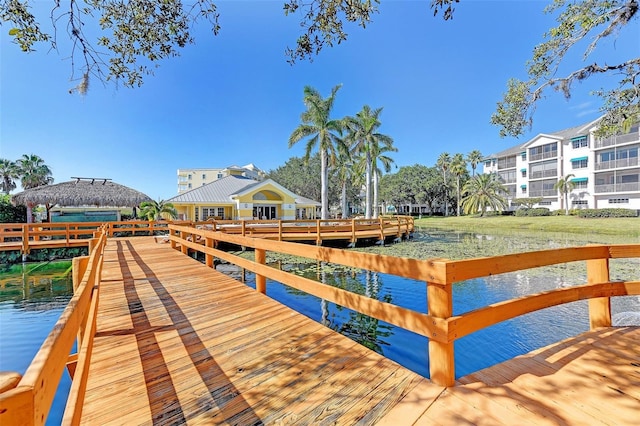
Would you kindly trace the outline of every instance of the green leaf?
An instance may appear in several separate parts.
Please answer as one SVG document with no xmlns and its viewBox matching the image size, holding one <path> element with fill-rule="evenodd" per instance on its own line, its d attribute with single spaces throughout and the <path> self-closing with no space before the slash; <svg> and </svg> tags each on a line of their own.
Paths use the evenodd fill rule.
<svg viewBox="0 0 640 426">
<path fill-rule="evenodd" d="M 11 29 L 10 29 L 8 34 L 11 36 L 15 36 L 19 34 L 19 32 L 20 32 L 18 28 L 13 28 Z"/>
</svg>

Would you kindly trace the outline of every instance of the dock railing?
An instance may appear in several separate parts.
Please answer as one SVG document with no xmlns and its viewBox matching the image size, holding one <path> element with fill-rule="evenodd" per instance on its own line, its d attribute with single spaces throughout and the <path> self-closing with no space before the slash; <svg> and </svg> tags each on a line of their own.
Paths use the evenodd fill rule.
<svg viewBox="0 0 640 426">
<path fill-rule="evenodd" d="M 95 332 L 99 289 L 104 249 L 107 237 L 107 226 L 94 233 L 93 238 L 89 239 L 90 256 L 76 257 L 73 261 L 73 280 L 74 294 L 52 330 L 22 377 L 17 373 L 0 373 L 0 425 L 41 425 L 45 423 L 62 375 L 66 366 L 73 380 L 65 412 L 65 424 L 77 424 L 81 410 Z M 77 340 L 77 353 L 71 354 L 73 343 Z"/>
<path fill-rule="evenodd" d="M 206 266 L 213 267 L 215 258 L 231 262 L 256 274 L 256 290 L 265 294 L 268 278 L 334 303 L 425 336 L 429 339 L 430 380 L 439 385 L 452 387 L 455 383 L 455 340 L 496 323 L 541 309 L 579 300 L 589 299 L 590 325 L 592 329 L 611 326 L 610 297 L 640 294 L 640 281 L 611 281 L 609 275 L 609 259 L 624 258 L 640 258 L 640 244 L 584 246 L 454 261 L 445 259 L 412 259 L 232 235 L 191 226 L 168 224 L 170 246 L 187 255 L 190 250 L 204 253 Z M 74 258 L 73 269 L 74 295 L 23 376 L 17 373 L 0 373 L 0 425 L 40 425 L 45 423 L 65 365 L 73 379 L 62 424 L 77 424 L 81 416 L 88 369 L 90 364 L 99 297 L 99 286 L 105 245 L 109 230 L 106 224 L 94 233 L 90 243 L 90 256 Z M 427 297 L 426 312 L 419 312 L 350 292 L 271 267 L 266 264 L 267 251 L 276 252 L 399 276 L 425 282 Z M 497 303 L 454 316 L 452 290 L 454 283 L 480 277 L 576 261 L 586 261 L 587 283 L 548 291 Z M 255 249 L 253 261 L 216 248 L 218 241 Z M 77 353 L 71 355 L 74 339 L 78 340 Z"/>
<path fill-rule="evenodd" d="M 136 236 L 168 233 L 170 225 L 196 226 L 226 233 L 254 237 L 281 240 L 307 240 L 322 244 L 323 240 L 342 239 L 355 243 L 358 239 L 371 238 L 382 240 L 388 237 L 402 238 L 408 236 L 414 229 L 413 217 L 408 216 L 384 216 L 374 219 L 338 219 L 322 220 L 318 219 L 308 220 L 224 220 L 195 222 L 191 221 L 147 221 L 137 220 L 110 222 L 103 223 L 109 236 Z M 17 250 L 24 254 L 29 254 L 32 249 L 87 246 L 88 241 L 96 230 L 102 226 L 103 222 L 56 222 L 54 223 L 16 223 L 0 224 L 0 251 Z"/>
<path fill-rule="evenodd" d="M 256 290 L 265 294 L 267 278 L 328 301 L 427 337 L 429 341 L 430 379 L 438 385 L 453 386 L 455 382 L 455 364 L 454 341 L 467 335 L 500 322 L 542 309 L 575 301 L 589 299 L 590 329 L 611 326 L 610 297 L 640 294 L 640 281 L 611 281 L 609 275 L 609 259 L 640 257 L 640 244 L 618 245 L 596 245 L 546 250 L 491 257 L 462 260 L 434 259 L 420 260 L 336 249 L 326 247 L 250 238 L 191 227 L 169 225 L 171 247 L 188 254 L 191 249 L 205 254 L 205 264 L 213 268 L 215 257 L 256 273 Z M 276 252 L 388 274 L 425 282 L 427 297 L 426 312 L 419 312 L 376 300 L 274 268 L 265 264 L 267 251 Z M 499 274 L 577 261 L 586 261 L 587 283 L 524 296 L 520 298 L 500 302 L 458 315 L 453 315 L 453 285 L 457 282 Z M 216 248 L 220 241 L 254 249 L 254 260 L 249 260 Z"/>
</svg>

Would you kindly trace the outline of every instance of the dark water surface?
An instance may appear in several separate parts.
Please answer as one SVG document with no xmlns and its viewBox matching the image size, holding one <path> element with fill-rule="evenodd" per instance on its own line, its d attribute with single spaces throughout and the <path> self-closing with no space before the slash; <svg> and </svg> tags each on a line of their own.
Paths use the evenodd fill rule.
<svg viewBox="0 0 640 426">
<path fill-rule="evenodd" d="M 38 267 L 33 273 L 0 272 L 0 371 L 16 371 L 23 374 L 71 296 L 71 279 L 64 265 L 51 272 Z M 580 301 L 539 311 L 487 328 L 455 341 L 456 375 L 459 377 L 588 330 L 588 302 Z M 267 295 L 345 335 L 426 377 L 429 373 L 428 342 L 426 338 L 327 302 L 277 283 L 267 281 Z M 509 235 L 501 236 L 419 230 L 413 240 L 388 247 L 363 248 L 362 250 L 416 258 L 442 257 L 455 259 L 595 243 L 636 243 L 640 241 L 592 236 L 579 237 L 553 234 L 519 236 Z M 455 315 L 493 303 L 547 290 L 586 283 L 586 273 L 584 261 L 571 264 L 506 274 L 456 283 L 453 289 Z M 304 276 L 420 312 L 427 312 L 426 284 L 393 276 L 337 266 L 300 263 L 279 259 L 276 266 Z M 640 260 L 611 260 L 611 279 L 640 280 Z M 66 371 L 47 423 L 60 424 L 70 382 Z M 640 312 L 640 296 L 612 298 L 613 318 L 623 312 Z M 253 275 L 225 265 L 224 271 L 241 278 L 242 274 L 247 285 L 255 286 Z"/>
</svg>

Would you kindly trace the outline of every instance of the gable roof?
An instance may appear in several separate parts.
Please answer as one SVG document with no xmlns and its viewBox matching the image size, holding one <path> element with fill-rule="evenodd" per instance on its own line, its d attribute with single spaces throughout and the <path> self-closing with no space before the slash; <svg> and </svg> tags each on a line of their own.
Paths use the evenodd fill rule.
<svg viewBox="0 0 640 426">
<path fill-rule="evenodd" d="M 499 152 L 482 157 L 484 161 L 494 158 L 500 158 L 520 153 L 537 140 L 542 137 L 546 137 L 559 140 L 566 140 L 578 136 L 586 135 L 592 127 L 596 126 L 602 117 L 599 118 L 583 124 L 569 128 L 550 133 L 540 133 L 535 136 L 526 142 L 517 145 Z"/>
<path fill-rule="evenodd" d="M 204 185 L 179 194 L 166 201 L 176 204 L 187 203 L 228 204 L 235 203 L 234 196 L 248 192 L 257 188 L 271 184 L 282 191 L 292 196 L 298 204 L 308 204 L 319 205 L 321 204 L 293 193 L 276 182 L 270 179 L 259 182 L 247 177 L 235 175 L 230 175 Z"/>
</svg>

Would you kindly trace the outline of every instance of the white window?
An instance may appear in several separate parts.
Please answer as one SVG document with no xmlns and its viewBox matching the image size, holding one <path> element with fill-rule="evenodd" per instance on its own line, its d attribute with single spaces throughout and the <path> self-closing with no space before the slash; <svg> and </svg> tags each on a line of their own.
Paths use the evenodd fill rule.
<svg viewBox="0 0 640 426">
<path fill-rule="evenodd" d="M 613 199 L 609 199 L 608 202 L 610 204 L 628 204 L 629 202 L 629 198 L 615 198 Z"/>
<path fill-rule="evenodd" d="M 576 169 L 587 168 L 588 166 L 588 160 L 586 159 L 581 159 L 577 160 L 573 160 L 571 161 L 572 165 L 572 169 Z"/>
<path fill-rule="evenodd" d="M 583 136 L 576 138 L 572 139 L 572 145 L 573 149 L 577 149 L 581 148 L 588 147 L 588 141 L 587 136 Z"/>
</svg>

